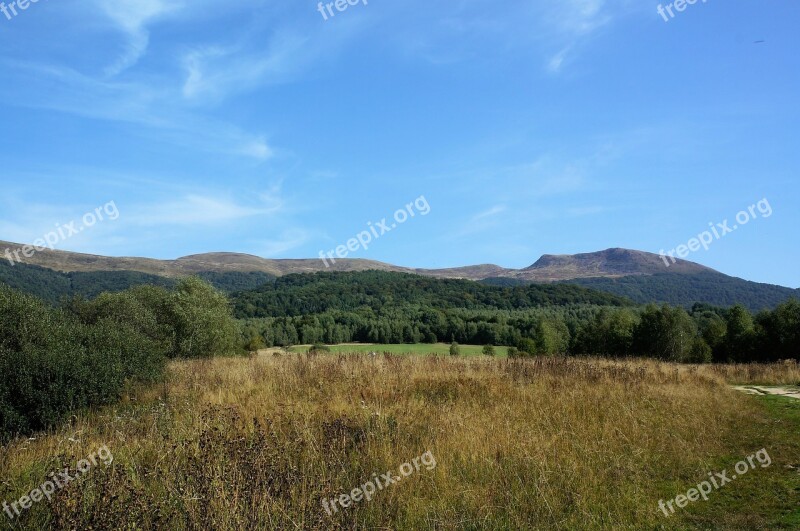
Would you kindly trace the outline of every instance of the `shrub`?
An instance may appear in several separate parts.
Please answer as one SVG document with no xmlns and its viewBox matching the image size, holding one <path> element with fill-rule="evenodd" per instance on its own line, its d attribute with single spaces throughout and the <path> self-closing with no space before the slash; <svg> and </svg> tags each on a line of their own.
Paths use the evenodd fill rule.
<svg viewBox="0 0 800 531">
<path fill-rule="evenodd" d="M 519 350 L 519 355 L 522 357 L 533 355 L 537 352 L 537 345 L 532 339 L 528 338 L 522 338 L 517 346 Z"/>
<path fill-rule="evenodd" d="M 314 344 L 308 349 L 308 353 L 329 352 L 332 350 L 327 346 L 322 344 Z"/>
<path fill-rule="evenodd" d="M 0 382 L 0 439 L 5 440 L 15 435 L 45 429 L 62 420 L 72 411 L 116 401 L 128 382 L 146 382 L 158 379 L 162 374 L 164 366 L 164 350 L 153 340 L 138 330 L 136 322 L 123 322 L 107 316 L 84 323 L 75 313 L 50 307 L 38 299 L 0 287 L 0 363 L 3 378 Z M 90 307 L 82 306 L 88 316 Z"/>
<path fill-rule="evenodd" d="M 460 354 L 460 348 L 458 343 L 457 342 L 453 342 L 450 346 L 449 353 L 452 356 L 459 356 Z"/>
<path fill-rule="evenodd" d="M 493 345 L 485 345 L 482 351 L 484 355 L 491 356 L 495 356 L 496 353 Z"/>
<path fill-rule="evenodd" d="M 256 352 L 264 348 L 265 344 L 262 336 L 256 332 L 252 331 L 246 341 L 244 347 L 247 352 Z"/>
<path fill-rule="evenodd" d="M 711 348 L 702 337 L 696 337 L 692 345 L 692 347 L 688 357 L 685 361 L 692 363 L 711 363 L 712 359 L 712 350 Z"/>
<path fill-rule="evenodd" d="M 131 383 L 155 381 L 162 377 L 167 357 L 198 358 L 235 352 L 239 332 L 225 296 L 200 279 L 191 278 L 180 282 L 173 291 L 152 287 L 141 287 L 114 294 L 102 294 L 92 301 L 74 299 L 66 301 L 64 308 L 54 309 L 38 299 L 0 285 L 0 374 L 0 439 L 48 428 L 76 410 L 111 403 L 117 400 L 125 387 Z"/>
</svg>

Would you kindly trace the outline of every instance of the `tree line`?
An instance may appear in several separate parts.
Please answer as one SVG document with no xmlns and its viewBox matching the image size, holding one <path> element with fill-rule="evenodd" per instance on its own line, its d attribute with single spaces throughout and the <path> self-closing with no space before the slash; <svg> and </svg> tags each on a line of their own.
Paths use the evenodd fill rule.
<svg viewBox="0 0 800 531">
<path fill-rule="evenodd" d="M 794 299 L 754 315 L 741 303 L 728 308 L 696 303 L 690 310 L 668 304 L 637 306 L 624 298 L 568 284 L 528 285 L 489 285 L 463 280 L 448 280 L 389 272 L 369 271 L 288 275 L 255 289 L 233 295 L 234 314 L 243 321 L 242 338 L 249 347 L 354 342 L 383 343 L 428 343 L 441 342 L 515 347 L 521 354 L 569 355 L 640 356 L 680 362 L 747 362 L 797 358 L 800 347 L 800 304 Z"/>
<path fill-rule="evenodd" d="M 354 311 L 330 310 L 318 314 L 246 319 L 242 321 L 242 337 L 247 349 L 302 344 L 330 344 L 357 342 L 386 344 L 415 343 L 457 343 L 514 347 L 522 355 L 593 355 L 613 357 L 646 357 L 685 363 L 768 362 L 784 359 L 800 359 L 800 301 L 790 300 L 771 311 L 766 310 L 754 315 L 741 304 L 728 309 L 697 305 L 688 312 L 681 307 L 649 305 L 640 307 L 617 307 L 586 305 L 574 305 L 523 310 L 443 309 L 407 304 L 393 304 L 376 310 L 366 307 Z"/>
</svg>

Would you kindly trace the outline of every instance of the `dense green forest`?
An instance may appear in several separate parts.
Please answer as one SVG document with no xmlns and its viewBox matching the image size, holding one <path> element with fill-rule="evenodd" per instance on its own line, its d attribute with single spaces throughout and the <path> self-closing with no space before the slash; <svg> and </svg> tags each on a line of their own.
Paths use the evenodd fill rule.
<svg viewBox="0 0 800 531">
<path fill-rule="evenodd" d="M 564 282 L 619 295 L 630 299 L 639 304 L 656 303 L 666 303 L 689 308 L 696 303 L 704 303 L 726 307 L 741 304 L 753 311 L 771 309 L 793 297 L 800 298 L 800 290 L 773 285 L 753 282 L 712 272 L 704 272 L 695 274 L 663 273 L 647 276 L 629 276 L 615 279 L 609 278 L 592 278 L 571 280 Z"/>
<path fill-rule="evenodd" d="M 385 307 L 415 305 L 438 309 L 457 308 L 478 309 L 515 310 L 555 305 L 585 304 L 623 306 L 633 304 L 621 297 L 576 286 L 549 284 L 536 284 L 507 288 L 494 287 L 467 280 L 439 279 L 410 274 L 373 271 L 364 272 L 299 274 L 287 275 L 253 290 L 234 294 L 235 315 L 240 318 L 308 315 L 333 310 L 352 310 L 367 307 L 377 311 Z"/>
<path fill-rule="evenodd" d="M 800 298 L 800 290 L 774 285 L 753 282 L 713 272 L 704 272 L 695 274 L 675 273 L 662 273 L 651 275 L 636 275 L 617 278 L 604 278 L 600 277 L 565 280 L 558 283 L 577 285 L 610 293 L 627 298 L 639 304 L 656 303 L 666 303 L 683 307 L 688 309 L 698 302 L 724 307 L 741 304 L 753 311 L 775 308 L 779 304 L 793 298 Z M 489 278 L 480 282 L 488 285 L 505 287 L 522 286 L 530 282 L 511 278 Z"/>
<path fill-rule="evenodd" d="M 151 285 L 171 288 L 177 285 L 177 279 L 133 271 L 109 271 L 64 273 L 33 265 L 17 263 L 13 266 L 4 260 L 0 260 L 0 283 L 38 297 L 54 304 L 66 297 L 81 296 L 93 298 L 104 292 L 120 292 L 136 286 Z M 273 275 L 257 272 L 227 272 L 223 273 L 209 272 L 202 272 L 195 275 L 209 283 L 216 288 L 226 293 L 252 289 L 275 279 Z"/>
</svg>

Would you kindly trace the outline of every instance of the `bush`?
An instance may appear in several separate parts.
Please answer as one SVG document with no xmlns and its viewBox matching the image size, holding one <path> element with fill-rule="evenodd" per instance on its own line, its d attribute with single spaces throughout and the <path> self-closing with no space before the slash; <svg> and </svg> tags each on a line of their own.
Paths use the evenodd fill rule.
<svg viewBox="0 0 800 531">
<path fill-rule="evenodd" d="M 517 348 L 515 347 L 509 347 L 507 350 L 507 354 L 509 358 L 513 359 L 519 357 L 519 352 Z"/>
<path fill-rule="evenodd" d="M 232 317 L 229 303 L 226 296 L 198 277 L 190 277 L 179 282 L 172 291 L 156 286 L 143 286 L 117 293 L 103 293 L 92 301 L 70 300 L 66 306 L 85 324 L 93 326 L 103 319 L 107 319 L 120 326 L 130 327 L 152 341 L 152 348 L 171 358 L 200 358 L 231 354 L 241 350 L 239 326 Z"/>
<path fill-rule="evenodd" d="M 531 356 L 537 352 L 537 345 L 532 339 L 528 338 L 522 338 L 519 342 L 517 346 L 519 350 L 519 356 L 524 357 Z"/>
<path fill-rule="evenodd" d="M 453 342 L 450 346 L 449 352 L 451 356 L 459 356 L 460 354 L 460 348 L 458 343 L 457 342 Z"/>
<path fill-rule="evenodd" d="M 164 349 L 138 329 L 136 322 L 123 322 L 107 316 L 85 323 L 74 313 L 51 308 L 36 298 L 15 292 L 6 287 L 0 287 L 0 361 L 3 378 L 0 382 L 0 439 L 5 440 L 16 435 L 49 428 L 75 410 L 111 403 L 117 400 L 127 383 L 153 381 L 161 377 L 164 366 Z M 90 307 L 82 306 L 88 316 Z"/>
<path fill-rule="evenodd" d="M 246 340 L 244 347 L 247 352 L 256 352 L 264 348 L 265 344 L 262 336 L 256 332 L 252 331 Z"/>
<path fill-rule="evenodd" d="M 496 353 L 493 345 L 485 345 L 482 351 L 484 355 L 491 356 L 495 356 Z"/>
<path fill-rule="evenodd" d="M 698 363 L 703 364 L 712 362 L 712 349 L 701 336 L 694 339 L 688 359 L 686 361 L 690 363 Z"/>
<path fill-rule="evenodd" d="M 314 344 L 308 349 L 308 353 L 329 352 L 331 352 L 331 350 L 328 346 L 321 344 Z"/>
<path fill-rule="evenodd" d="M 151 382 L 161 379 L 167 357 L 208 357 L 236 352 L 239 332 L 225 296 L 200 279 L 192 278 L 180 282 L 173 291 L 155 287 L 141 287 L 114 294 L 102 294 L 92 301 L 69 299 L 61 309 L 54 309 L 38 299 L 0 285 L 0 372 L 4 375 L 0 385 L 0 440 L 50 427 L 76 410 L 112 403 L 118 399 L 126 386 L 132 383 Z"/>
</svg>

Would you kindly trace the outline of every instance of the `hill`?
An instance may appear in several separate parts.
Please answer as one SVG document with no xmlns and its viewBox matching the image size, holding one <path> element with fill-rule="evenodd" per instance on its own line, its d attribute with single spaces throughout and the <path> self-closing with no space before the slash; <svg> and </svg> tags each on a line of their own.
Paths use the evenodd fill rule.
<svg viewBox="0 0 800 531">
<path fill-rule="evenodd" d="M 530 266 L 522 269 L 511 269 L 491 264 L 439 269 L 409 268 L 376 261 L 356 259 L 337 260 L 328 267 L 320 259 L 267 259 L 247 254 L 218 252 L 186 256 L 173 260 L 127 257 L 108 257 L 44 249 L 12 267 L 6 260 L 0 261 L 0 281 L 51 300 L 64 294 L 81 293 L 89 296 L 103 290 L 120 290 L 143 282 L 170 286 L 174 279 L 190 275 L 200 275 L 227 292 L 252 289 L 274 278 L 300 273 L 381 271 L 412 274 L 441 279 L 460 279 L 480 281 L 488 285 L 509 287 L 535 283 L 566 282 L 600 290 L 639 302 L 667 302 L 688 307 L 697 302 L 726 306 L 738 302 L 753 310 L 771 308 L 792 297 L 800 296 L 800 290 L 748 281 L 729 276 L 694 262 L 678 260 L 667 269 L 661 256 L 641 251 L 614 248 L 597 252 L 572 255 L 545 255 Z M 8 249 L 12 252 L 21 248 L 20 244 L 0 242 L 0 250 Z"/>
<path fill-rule="evenodd" d="M 627 299 L 578 286 L 561 284 L 532 284 L 507 288 L 490 286 L 466 280 L 428 278 L 417 275 L 390 272 L 369 271 L 344 273 L 318 273 L 311 275 L 290 275 L 279 278 L 256 289 L 234 294 L 235 316 L 242 318 L 313 315 L 332 310 L 355 311 L 367 307 L 378 313 L 385 308 L 410 307 L 414 306 L 441 310 L 458 308 L 463 309 L 521 310 L 546 306 L 560 306 L 582 304 L 605 306 L 624 306 L 632 304 Z"/>
<path fill-rule="evenodd" d="M 103 292 L 119 292 L 135 286 L 148 284 L 171 288 L 176 284 L 177 278 L 168 277 L 136 271 L 116 270 L 112 271 L 74 272 L 66 273 L 34 265 L 21 264 L 11 265 L 6 261 L 0 259 L 0 282 L 18 290 L 32 294 L 51 303 L 56 303 L 63 297 L 82 296 L 92 298 Z M 233 271 L 221 273 L 205 271 L 196 274 L 222 291 L 229 293 L 252 289 L 272 280 L 277 277 L 264 273 L 254 272 L 246 273 Z"/>
<path fill-rule="evenodd" d="M 538 282 L 582 278 L 592 278 L 596 277 L 613 278 L 634 275 L 650 275 L 668 272 L 680 274 L 695 274 L 715 271 L 699 264 L 683 260 L 678 260 L 667 268 L 661 256 L 652 253 L 618 248 L 612 248 L 604 251 L 571 255 L 544 255 L 534 264 L 509 276 L 515 278 Z"/>
<path fill-rule="evenodd" d="M 660 303 L 667 303 L 688 308 L 698 301 L 721 307 L 727 307 L 739 303 L 755 312 L 765 309 L 771 309 L 792 297 L 800 298 L 800 289 L 794 289 L 773 285 L 753 282 L 729 276 L 709 270 L 693 274 L 661 273 L 650 275 L 639 275 L 614 278 L 584 278 L 561 281 L 565 283 L 579 285 L 629 298 L 635 302 L 642 304 L 653 302 Z"/>
</svg>

